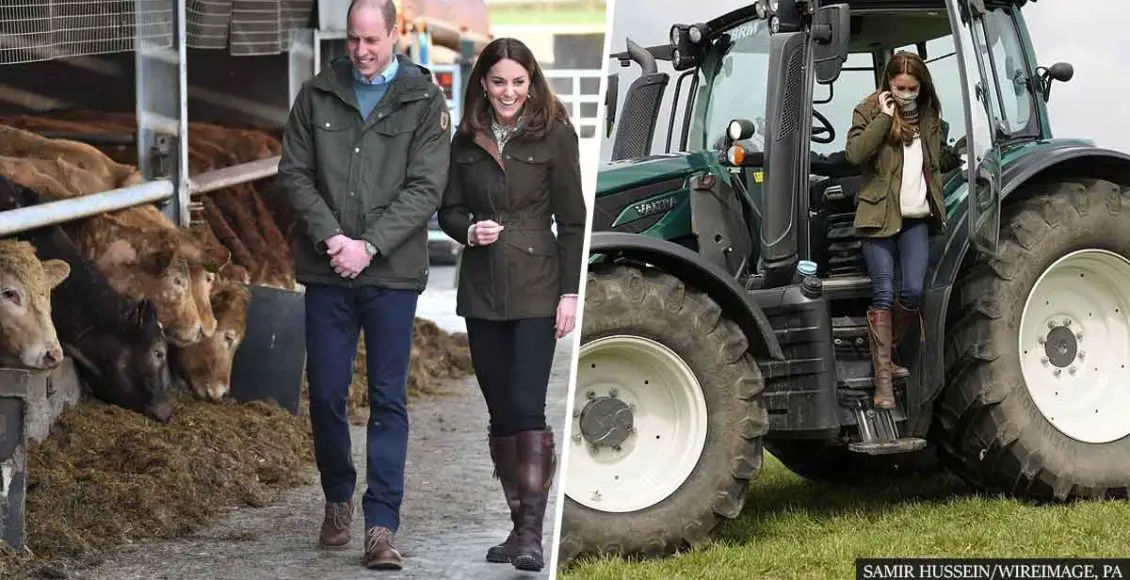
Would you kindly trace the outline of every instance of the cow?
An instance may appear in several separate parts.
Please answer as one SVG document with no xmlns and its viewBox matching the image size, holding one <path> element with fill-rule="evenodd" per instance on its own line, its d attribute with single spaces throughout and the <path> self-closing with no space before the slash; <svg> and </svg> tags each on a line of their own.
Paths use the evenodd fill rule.
<svg viewBox="0 0 1130 580">
<path fill-rule="evenodd" d="M 20 240 L 0 239 L 0 365 L 37 370 L 48 370 L 57 367 L 64 358 L 52 317 L 52 293 L 70 274 L 70 267 L 61 260 L 40 260 L 31 244 Z"/>
<path fill-rule="evenodd" d="M 218 402 L 230 391 L 230 378 L 234 356 L 245 335 L 247 312 L 251 296 L 247 288 L 231 280 L 219 279 L 211 302 L 218 321 L 218 326 L 214 335 L 187 347 L 171 349 L 171 361 L 177 375 L 196 396 L 204 400 Z"/>
<path fill-rule="evenodd" d="M 65 267 L 70 274 L 55 288 L 50 300 L 52 317 L 63 350 L 72 358 L 83 381 L 97 399 L 138 412 L 162 422 L 171 420 L 171 408 L 167 401 L 168 381 L 168 349 L 153 302 L 147 299 L 131 300 L 115 291 L 105 276 L 83 256 L 59 226 L 47 226 L 17 234 L 22 243 L 30 243 L 36 255 L 57 270 Z M 37 192 L 0 176 L 0 211 L 37 205 L 42 202 Z"/>
<path fill-rule="evenodd" d="M 105 189 L 115 189 L 145 182 L 144 176 L 135 167 L 115 162 L 98 149 L 88 144 L 75 141 L 48 138 L 32 132 L 0 124 L 0 155 L 11 157 L 22 157 L 51 160 L 65 158 L 84 170 L 94 173 L 98 179 L 111 186 Z"/>
</svg>

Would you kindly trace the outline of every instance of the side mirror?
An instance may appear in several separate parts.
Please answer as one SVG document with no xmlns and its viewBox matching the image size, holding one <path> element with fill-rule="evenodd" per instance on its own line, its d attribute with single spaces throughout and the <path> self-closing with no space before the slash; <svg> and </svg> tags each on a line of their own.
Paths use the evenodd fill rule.
<svg viewBox="0 0 1130 580">
<path fill-rule="evenodd" d="M 618 82 L 619 78 L 618 74 L 608 74 L 607 81 L 606 94 L 604 103 L 605 111 L 606 139 L 611 137 L 616 118 L 616 107 L 618 103 Z"/>
<path fill-rule="evenodd" d="M 1074 77 L 1074 68 L 1070 63 L 1064 62 L 1058 62 L 1048 68 L 1040 67 L 1036 71 L 1039 76 L 1039 80 L 1044 101 L 1046 102 L 1050 99 L 1051 86 L 1053 81 L 1068 82 Z"/>
<path fill-rule="evenodd" d="M 814 41 L 814 64 L 817 83 L 827 85 L 834 83 L 838 78 L 848 53 L 850 29 L 850 10 L 846 2 L 821 7 L 814 16 L 812 30 Z"/>
</svg>

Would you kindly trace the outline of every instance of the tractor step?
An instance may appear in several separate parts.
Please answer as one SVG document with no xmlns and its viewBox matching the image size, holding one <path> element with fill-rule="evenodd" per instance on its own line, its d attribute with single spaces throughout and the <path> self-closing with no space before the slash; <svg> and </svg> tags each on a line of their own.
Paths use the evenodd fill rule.
<svg viewBox="0 0 1130 580">
<path fill-rule="evenodd" d="M 923 449 L 927 443 L 925 439 L 917 438 L 899 438 L 898 431 L 894 418 L 890 410 L 859 406 L 852 409 L 855 416 L 862 441 L 849 443 L 849 449 L 854 452 L 872 455 L 881 455 L 913 452 Z"/>
</svg>

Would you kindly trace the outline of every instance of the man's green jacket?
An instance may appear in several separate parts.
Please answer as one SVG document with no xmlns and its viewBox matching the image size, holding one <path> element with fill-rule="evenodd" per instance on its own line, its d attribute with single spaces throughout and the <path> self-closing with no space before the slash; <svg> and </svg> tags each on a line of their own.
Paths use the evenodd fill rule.
<svg viewBox="0 0 1130 580">
<path fill-rule="evenodd" d="M 369 285 L 422 292 L 428 280 L 427 222 L 438 206 L 447 181 L 450 151 L 450 120 L 445 95 L 432 79 L 431 71 L 399 54 L 399 72 L 367 119 L 362 119 L 353 85 L 352 65 L 347 58 L 340 58 L 303 85 L 291 110 L 283 139 L 278 179 L 301 225 L 292 242 L 297 281 L 302 284 Z M 356 279 L 343 278 L 333 270 L 324 241 L 336 234 L 369 241 L 379 252 Z"/>
</svg>

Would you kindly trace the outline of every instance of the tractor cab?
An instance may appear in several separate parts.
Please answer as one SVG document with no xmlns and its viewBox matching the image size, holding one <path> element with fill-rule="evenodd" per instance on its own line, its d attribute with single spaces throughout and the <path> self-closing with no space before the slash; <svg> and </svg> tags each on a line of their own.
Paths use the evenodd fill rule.
<svg viewBox="0 0 1130 580">
<path fill-rule="evenodd" d="M 977 0 L 857 0 L 833 4 L 799 0 L 757 2 L 704 23 L 672 25 L 669 44 L 643 48 L 628 40 L 628 51 L 612 55 L 625 67 L 635 60 L 644 72 L 627 91 L 621 118 L 616 117 L 617 75 L 610 75 L 606 116 L 610 130 L 618 124 L 611 160 L 639 160 L 649 158 L 670 75 L 659 72 L 655 61 L 668 61 L 678 76 L 667 115 L 665 151 L 715 160 L 728 169 L 744 203 L 750 234 L 760 233 L 762 243 L 753 245 L 746 275 L 759 277 L 756 286 L 788 283 L 799 259 L 817 263 L 820 276 L 844 291 L 868 287 L 858 241 L 850 235 L 855 196 L 861 184 L 860 170 L 847 162 L 844 149 L 854 107 L 878 87 L 884 64 L 898 51 L 916 52 L 927 64 L 941 102 L 947 207 L 951 210 L 967 195 L 968 150 L 975 150 L 973 174 L 978 203 L 969 208 L 973 219 L 959 225 L 982 252 L 994 252 L 999 224 L 1000 159 L 1003 151 L 1051 136 L 1044 105 L 1052 80 L 1068 81 L 1074 73 L 1066 62 L 1040 70 L 1025 35 L 1019 9 L 1027 0 L 988 2 Z"/>
</svg>

